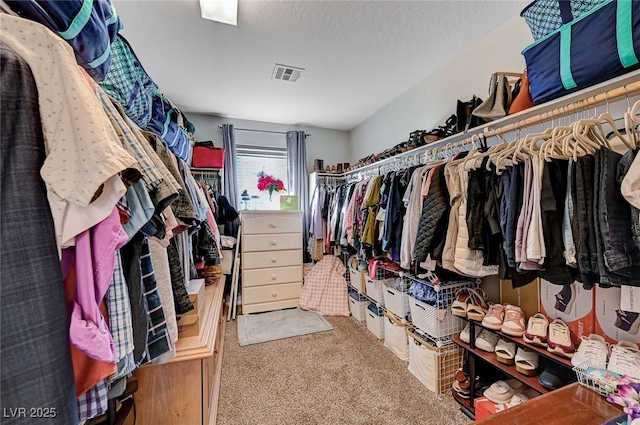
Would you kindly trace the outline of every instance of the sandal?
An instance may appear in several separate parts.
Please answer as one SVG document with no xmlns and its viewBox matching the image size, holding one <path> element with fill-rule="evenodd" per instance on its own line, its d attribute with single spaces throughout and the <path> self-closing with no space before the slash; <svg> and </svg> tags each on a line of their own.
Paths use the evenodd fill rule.
<svg viewBox="0 0 640 425">
<path fill-rule="evenodd" d="M 537 370 L 539 362 L 539 356 L 537 352 L 533 351 L 526 350 L 523 348 L 519 347 L 516 354 L 515 358 L 515 362 L 516 370 L 520 373 L 529 376 L 533 376 L 537 375 Z"/>
<path fill-rule="evenodd" d="M 486 301 L 488 297 L 485 291 L 480 288 L 476 288 L 474 289 L 469 289 L 471 295 L 470 302 L 467 307 L 467 317 L 472 320 L 477 321 L 482 321 L 488 310 L 488 306 Z"/>
<path fill-rule="evenodd" d="M 463 317 L 467 317 L 467 313 L 468 305 L 470 301 L 472 295 L 469 288 L 461 288 L 456 290 L 455 294 L 457 298 L 453 302 L 451 307 L 451 311 L 454 316 Z"/>
</svg>

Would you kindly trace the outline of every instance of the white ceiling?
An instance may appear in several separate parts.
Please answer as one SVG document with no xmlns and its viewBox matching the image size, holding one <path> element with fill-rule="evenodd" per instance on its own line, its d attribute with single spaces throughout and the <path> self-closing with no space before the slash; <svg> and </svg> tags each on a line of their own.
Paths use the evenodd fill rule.
<svg viewBox="0 0 640 425">
<path fill-rule="evenodd" d="M 122 34 L 128 39 L 145 68 L 164 93 L 187 112 L 198 112 L 236 118 L 346 130 L 352 129 L 382 107 L 433 73 L 447 62 L 520 11 L 527 1 L 275 1 L 239 0 L 238 27 L 201 19 L 198 0 L 162 1 L 139 1 L 116 0 L 115 5 L 125 26 Z M 306 69 L 295 83 L 270 79 L 276 62 Z"/>
</svg>

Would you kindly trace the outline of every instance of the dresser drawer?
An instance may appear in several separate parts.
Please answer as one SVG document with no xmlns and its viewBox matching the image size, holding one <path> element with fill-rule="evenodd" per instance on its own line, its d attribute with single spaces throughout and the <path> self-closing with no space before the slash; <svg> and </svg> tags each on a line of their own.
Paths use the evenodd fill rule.
<svg viewBox="0 0 640 425">
<path fill-rule="evenodd" d="M 302 219 L 301 214 L 288 214 L 284 213 L 262 214 L 254 214 L 248 213 L 243 217 L 242 224 L 242 232 L 247 235 L 254 234 L 298 233 L 302 233 Z"/>
<path fill-rule="evenodd" d="M 296 234 L 283 234 L 261 235 L 244 235 L 242 248 L 243 252 L 267 251 L 280 250 L 287 250 L 302 249 L 302 233 Z"/>
<path fill-rule="evenodd" d="M 286 251 L 256 252 L 243 253 L 242 257 L 242 263 L 245 270 L 249 269 L 268 268 L 290 266 L 294 266 L 302 264 L 302 250 L 290 250 Z"/>
<path fill-rule="evenodd" d="M 302 282 L 302 266 L 263 269 L 243 270 L 242 282 L 243 288 L 262 285 L 272 285 L 284 283 L 298 282 Z"/>
<path fill-rule="evenodd" d="M 301 287 L 301 282 L 291 283 L 263 286 L 245 288 L 243 295 L 243 304 L 250 304 L 295 299 L 299 298 Z"/>
</svg>

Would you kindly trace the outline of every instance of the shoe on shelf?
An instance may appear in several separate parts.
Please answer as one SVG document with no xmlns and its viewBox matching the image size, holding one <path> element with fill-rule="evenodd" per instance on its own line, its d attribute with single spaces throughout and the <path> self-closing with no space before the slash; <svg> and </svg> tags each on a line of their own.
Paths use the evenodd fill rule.
<svg viewBox="0 0 640 425">
<path fill-rule="evenodd" d="M 622 340 L 615 345 L 611 345 L 611 354 L 607 368 L 609 371 L 623 375 L 627 375 L 640 380 L 640 350 L 636 344 L 632 342 Z"/>
<path fill-rule="evenodd" d="M 489 329 L 500 331 L 504 320 L 505 314 L 504 307 L 500 304 L 496 304 L 490 303 L 488 311 L 485 316 L 482 320 L 482 326 L 483 326 Z"/>
<path fill-rule="evenodd" d="M 528 387 L 523 383 L 517 379 L 513 378 L 504 381 L 514 390 L 514 393 L 522 393 L 526 391 Z"/>
<path fill-rule="evenodd" d="M 488 399 L 494 403 L 503 404 L 509 402 L 515 393 L 514 389 L 509 386 L 505 381 L 500 380 L 492 384 L 488 389 L 484 391 L 483 395 Z"/>
<path fill-rule="evenodd" d="M 464 342 L 468 344 L 470 344 L 470 326 L 468 322 L 465 327 L 460 333 L 460 339 Z"/>
<path fill-rule="evenodd" d="M 473 289 L 469 289 L 471 296 L 469 300 L 469 304 L 467 306 L 467 316 L 470 320 L 479 321 L 483 320 L 487 312 L 488 306 L 486 302 L 488 296 L 485 291 L 480 288 Z"/>
<path fill-rule="evenodd" d="M 617 317 L 614 324 L 616 327 L 622 330 L 631 334 L 636 335 L 640 329 L 640 313 L 620 310 L 616 310 Z"/>
<path fill-rule="evenodd" d="M 527 401 L 530 401 L 528 397 L 522 393 L 517 393 L 512 396 L 512 397 L 507 406 L 507 408 L 511 408 L 521 404 Z"/>
<path fill-rule="evenodd" d="M 564 313 L 569 314 L 571 311 L 576 298 L 577 292 L 577 288 L 575 283 L 570 283 L 572 284 L 562 285 L 561 291 L 555 295 L 556 299 L 555 305 L 555 309 Z"/>
<path fill-rule="evenodd" d="M 510 365 L 514 365 L 514 358 L 516 354 L 516 344 L 512 342 L 500 338 L 497 343 L 494 350 L 498 361 L 504 364 Z"/>
<path fill-rule="evenodd" d="M 548 328 L 549 324 L 548 319 L 541 313 L 537 313 L 530 317 L 528 322 L 527 329 L 523 336 L 524 341 L 531 344 L 540 346 L 547 347 Z"/>
<path fill-rule="evenodd" d="M 516 354 L 515 358 L 515 362 L 516 370 L 520 373 L 529 376 L 533 376 L 537 375 L 537 371 L 539 363 L 539 354 L 533 350 L 529 350 L 519 347 Z"/>
<path fill-rule="evenodd" d="M 457 289 L 455 293 L 456 297 L 451 306 L 451 311 L 454 316 L 463 317 L 467 317 L 467 308 L 471 298 L 472 294 L 469 288 L 461 288 Z"/>
<path fill-rule="evenodd" d="M 454 381 L 452 385 L 452 389 L 462 398 L 465 399 L 469 399 L 470 397 L 470 390 L 461 388 L 459 383 L 458 381 Z"/>
<path fill-rule="evenodd" d="M 547 351 L 569 358 L 573 357 L 575 350 L 575 346 L 571 340 L 570 330 L 567 324 L 560 319 L 555 319 L 549 326 L 548 344 Z"/>
<path fill-rule="evenodd" d="M 496 345 L 498 341 L 498 336 L 495 334 L 485 329 L 484 328 L 476 338 L 475 343 L 477 348 L 487 352 L 494 352 Z"/>
<path fill-rule="evenodd" d="M 504 320 L 501 327 L 501 331 L 506 334 L 511 336 L 522 337 L 526 330 L 526 324 L 524 312 L 522 310 L 519 306 L 511 305 L 507 304 L 504 309 L 505 313 Z"/>
<path fill-rule="evenodd" d="M 553 390 L 560 388 L 576 380 L 576 376 L 572 369 L 568 367 L 559 364 L 554 361 L 547 361 L 545 368 L 539 378 L 539 383 L 545 388 Z"/>
<path fill-rule="evenodd" d="M 578 366 L 590 360 L 592 366 L 601 369 L 606 369 L 607 364 L 608 350 L 607 344 L 602 336 L 594 334 L 592 334 L 587 337 L 583 337 L 578 349 L 571 359 L 572 365 Z"/>
</svg>

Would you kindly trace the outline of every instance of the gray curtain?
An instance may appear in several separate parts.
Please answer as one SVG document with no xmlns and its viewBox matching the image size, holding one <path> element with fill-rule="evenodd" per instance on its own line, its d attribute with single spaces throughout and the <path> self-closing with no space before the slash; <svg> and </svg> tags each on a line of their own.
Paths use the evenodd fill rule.
<svg viewBox="0 0 640 425">
<path fill-rule="evenodd" d="M 287 134 L 287 157 L 288 179 L 288 193 L 299 196 L 300 208 L 303 213 L 303 247 L 306 259 L 308 253 L 307 248 L 308 239 L 309 207 L 309 196 L 307 168 L 305 131 L 289 131 Z"/>
<path fill-rule="evenodd" d="M 223 142 L 223 146 L 225 150 L 224 169 L 224 184 L 223 193 L 226 197 L 230 205 L 237 209 L 239 208 L 237 190 L 238 186 L 237 179 L 236 152 L 236 147 L 234 131 L 234 126 L 230 124 L 222 124 Z"/>
</svg>

